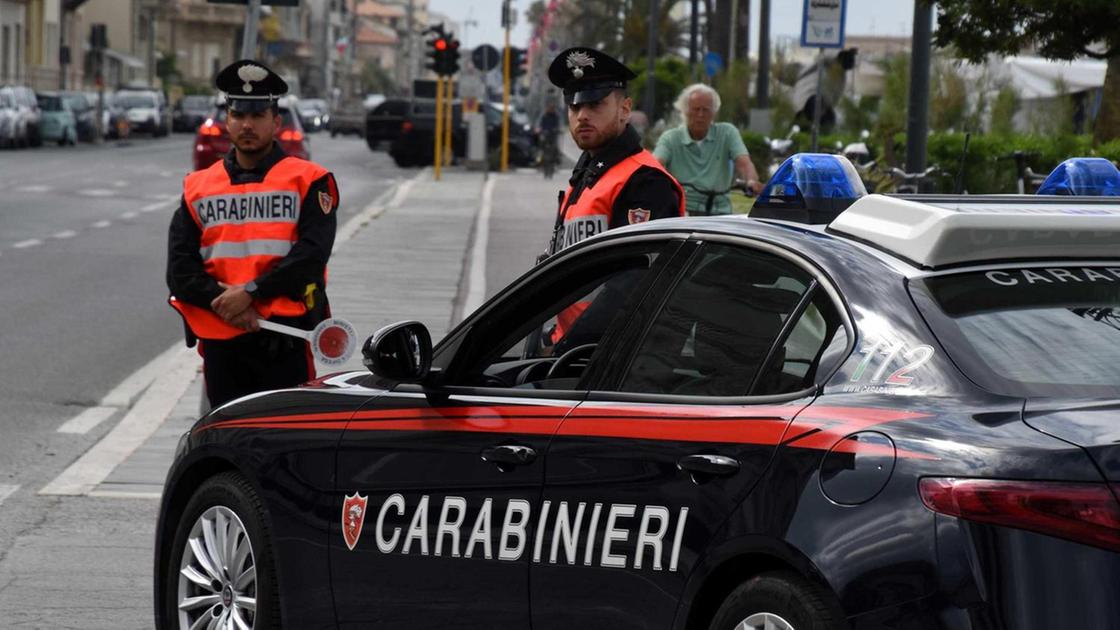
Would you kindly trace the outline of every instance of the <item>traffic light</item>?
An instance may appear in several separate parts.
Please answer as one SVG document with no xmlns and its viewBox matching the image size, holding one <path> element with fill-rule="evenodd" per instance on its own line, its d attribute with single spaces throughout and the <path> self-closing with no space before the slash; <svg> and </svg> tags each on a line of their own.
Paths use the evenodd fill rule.
<svg viewBox="0 0 1120 630">
<path fill-rule="evenodd" d="M 451 76 L 459 72 L 460 68 L 459 62 L 460 56 L 460 42 L 453 35 L 447 39 L 447 46 L 444 59 L 444 70 L 443 74 L 447 76 Z"/>
<path fill-rule="evenodd" d="M 438 75 L 444 74 L 443 70 L 446 62 L 446 55 L 448 48 L 448 42 L 445 36 L 438 35 L 427 42 L 429 49 L 426 53 L 428 60 L 426 67 L 434 72 Z"/>
<path fill-rule="evenodd" d="M 523 75 L 527 74 L 528 67 L 528 59 L 527 50 L 522 48 L 510 47 L 510 73 L 511 79 L 515 79 Z"/>
</svg>

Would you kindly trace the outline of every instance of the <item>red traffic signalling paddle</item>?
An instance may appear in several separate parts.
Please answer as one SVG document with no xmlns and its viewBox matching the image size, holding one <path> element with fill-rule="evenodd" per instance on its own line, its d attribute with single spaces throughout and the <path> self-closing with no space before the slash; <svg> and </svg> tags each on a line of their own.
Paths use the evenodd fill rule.
<svg viewBox="0 0 1120 630">
<path fill-rule="evenodd" d="M 339 318 L 328 318 L 319 323 L 313 330 L 309 331 L 261 319 L 259 323 L 261 329 L 269 330 L 309 341 L 315 359 L 321 363 L 335 366 L 344 364 L 353 354 L 357 345 L 357 335 L 352 325 L 346 320 Z"/>
</svg>

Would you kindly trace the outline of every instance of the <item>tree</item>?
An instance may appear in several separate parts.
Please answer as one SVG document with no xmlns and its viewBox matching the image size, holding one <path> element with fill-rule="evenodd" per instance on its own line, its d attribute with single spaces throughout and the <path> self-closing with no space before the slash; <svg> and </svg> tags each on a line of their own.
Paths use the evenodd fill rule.
<svg viewBox="0 0 1120 630">
<path fill-rule="evenodd" d="M 973 0 L 937 0 L 939 13 L 936 41 L 939 46 L 954 45 L 963 56 L 973 61 L 981 61 L 990 53 L 1016 55 L 1028 46 L 1036 46 L 1039 54 L 1050 59 L 1068 60 L 1083 56 L 1108 60 L 1100 110 L 1094 130 L 1094 139 L 1100 143 L 1120 136 L 1120 30 L 1116 26 L 1120 21 L 1120 2 L 1104 0 Z"/>
<path fill-rule="evenodd" d="M 645 57 L 648 44 L 650 22 L 650 0 L 630 0 L 622 25 L 621 55 L 624 61 Z M 675 20 L 671 14 L 678 0 L 660 0 L 658 6 L 657 27 L 658 39 L 657 43 L 659 56 L 674 52 L 683 47 L 686 30 L 684 24 Z"/>
</svg>

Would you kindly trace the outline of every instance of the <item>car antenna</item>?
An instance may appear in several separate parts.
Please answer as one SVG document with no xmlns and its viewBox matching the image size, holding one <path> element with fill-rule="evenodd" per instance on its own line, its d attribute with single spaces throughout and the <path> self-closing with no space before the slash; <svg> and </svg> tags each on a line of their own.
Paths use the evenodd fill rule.
<svg viewBox="0 0 1120 630">
<path fill-rule="evenodd" d="M 955 190 L 955 194 L 960 195 L 963 191 L 963 175 L 970 139 L 970 132 L 966 132 L 956 181 Z"/>
</svg>

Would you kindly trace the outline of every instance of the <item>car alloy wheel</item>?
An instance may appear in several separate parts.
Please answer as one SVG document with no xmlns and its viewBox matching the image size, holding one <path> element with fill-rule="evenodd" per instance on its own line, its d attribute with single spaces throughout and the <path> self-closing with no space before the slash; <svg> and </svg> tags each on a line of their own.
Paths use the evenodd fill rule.
<svg viewBox="0 0 1120 630">
<path fill-rule="evenodd" d="M 252 542 L 244 525 L 236 513 L 228 507 L 217 505 L 209 508 L 197 518 L 188 535 L 179 568 L 177 596 L 180 628 L 253 628 L 256 617 L 257 568 Z"/>
<path fill-rule="evenodd" d="M 733 630 L 796 630 L 794 626 L 777 614 L 764 612 L 753 614 L 736 625 Z"/>
</svg>

